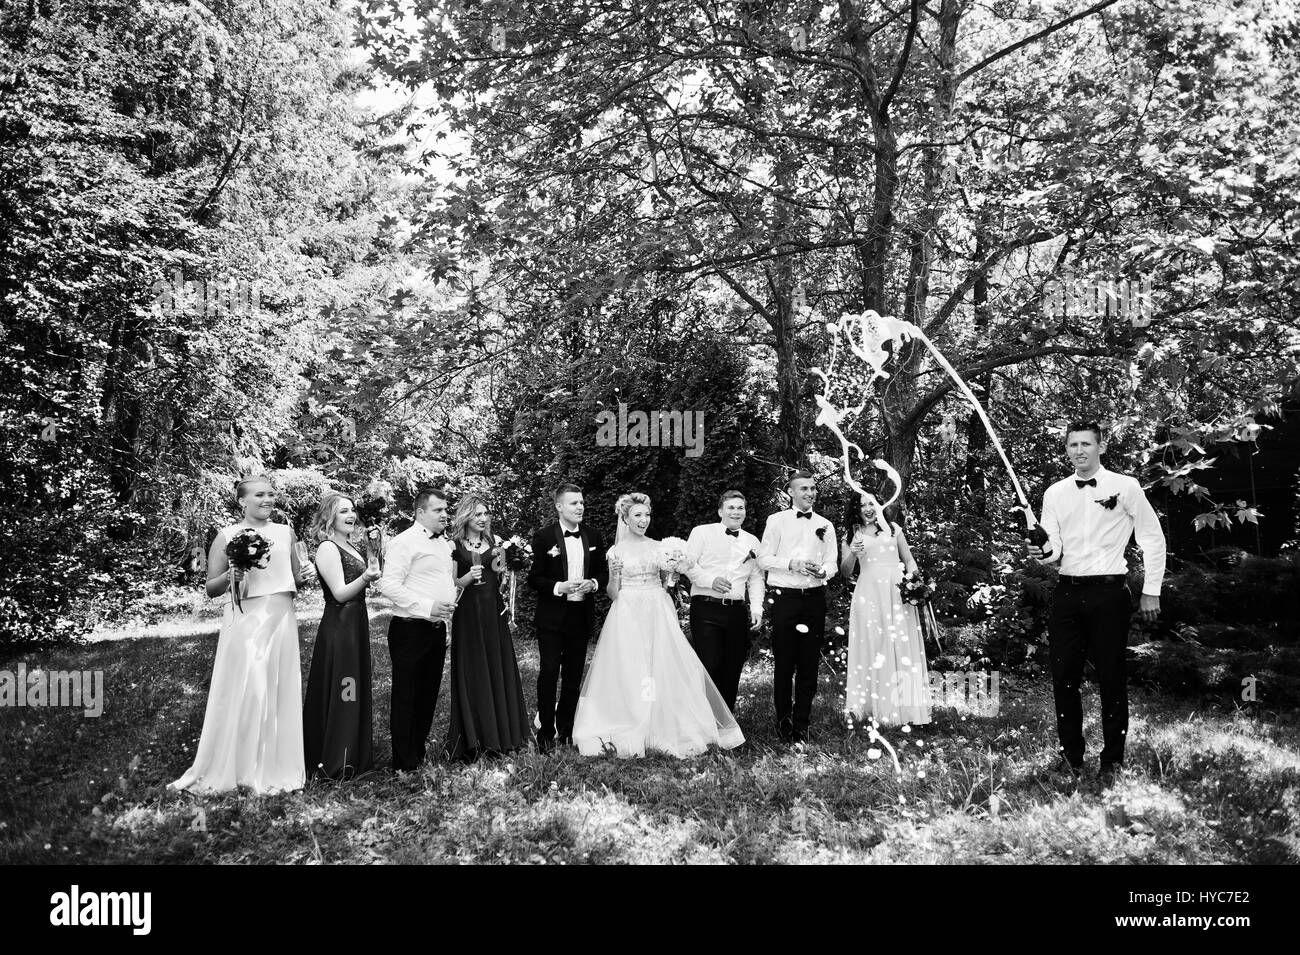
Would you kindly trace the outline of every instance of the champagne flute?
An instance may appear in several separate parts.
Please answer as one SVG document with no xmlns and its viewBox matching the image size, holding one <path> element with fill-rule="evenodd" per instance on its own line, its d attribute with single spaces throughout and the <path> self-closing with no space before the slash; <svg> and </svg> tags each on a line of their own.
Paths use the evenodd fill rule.
<svg viewBox="0 0 1300 955">
<path fill-rule="evenodd" d="M 470 553 L 472 566 L 477 567 L 481 567 L 483 562 L 483 556 L 478 550 L 471 550 Z M 481 577 L 477 580 L 473 581 L 474 585 L 478 585 L 484 583 Z"/>
</svg>

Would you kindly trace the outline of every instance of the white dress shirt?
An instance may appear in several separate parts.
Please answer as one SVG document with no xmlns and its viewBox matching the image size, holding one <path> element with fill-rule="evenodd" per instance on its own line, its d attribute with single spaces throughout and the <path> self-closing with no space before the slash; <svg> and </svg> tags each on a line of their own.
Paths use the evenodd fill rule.
<svg viewBox="0 0 1300 955">
<path fill-rule="evenodd" d="M 571 529 L 560 523 L 566 561 L 567 573 L 566 582 L 584 580 L 583 575 L 585 555 L 583 549 L 583 541 L 581 536 L 575 537 L 566 536 L 571 530 L 581 532 L 577 526 Z M 565 595 L 567 600 L 571 602 L 582 602 L 585 598 L 586 594 L 570 593 Z M 554 592 L 557 597 L 561 595 L 561 583 L 556 583 Z"/>
<path fill-rule="evenodd" d="M 392 539 L 386 548 L 384 572 L 378 583 L 380 592 L 392 602 L 394 616 L 446 622 L 446 618 L 434 618 L 433 609 L 434 602 L 454 602 L 456 597 L 454 565 L 451 542 L 444 536 L 433 538 L 423 526 L 417 523 Z"/>
<path fill-rule="evenodd" d="M 748 600 L 751 612 L 761 613 L 765 594 L 763 575 L 758 562 L 761 546 L 759 539 L 741 528 L 734 537 L 727 534 L 725 524 L 719 523 L 695 526 L 690 533 L 685 550 L 691 564 L 686 573 L 691 582 L 691 594 L 722 598 L 743 599 L 748 589 Z M 719 577 L 727 579 L 732 586 L 725 596 L 713 590 L 713 581 Z"/>
<path fill-rule="evenodd" d="M 1060 559 L 1060 574 L 1071 576 L 1126 574 L 1125 549 L 1134 533 L 1142 553 L 1145 572 L 1143 595 L 1159 596 L 1165 569 L 1166 544 L 1159 520 L 1136 478 L 1100 469 L 1093 475 L 1098 485 L 1078 487 L 1075 474 L 1055 483 L 1045 491 L 1040 523 L 1049 536 L 1052 553 L 1045 560 L 1048 564 Z M 1115 506 L 1109 509 L 1101 503 L 1114 497 Z"/>
<path fill-rule="evenodd" d="M 792 508 L 771 515 L 767 520 L 762 540 L 762 549 L 759 556 L 760 568 L 767 572 L 767 583 L 769 587 L 800 589 L 823 586 L 837 568 L 838 551 L 834 527 L 830 521 L 814 512 L 803 512 L 812 515 L 807 518 L 797 517 L 798 511 Z M 826 576 L 822 579 L 790 571 L 789 566 L 790 559 L 801 559 L 822 570 Z"/>
</svg>

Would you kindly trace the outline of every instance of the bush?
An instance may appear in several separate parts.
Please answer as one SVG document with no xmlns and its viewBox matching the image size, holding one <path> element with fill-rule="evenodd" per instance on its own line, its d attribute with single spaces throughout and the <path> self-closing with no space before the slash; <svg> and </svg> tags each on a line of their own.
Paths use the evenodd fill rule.
<svg viewBox="0 0 1300 955">
<path fill-rule="evenodd" d="M 1216 554 L 1215 566 L 1189 565 L 1167 578 L 1162 592 L 1162 616 L 1167 627 L 1173 629 L 1183 625 L 1198 627 L 1213 624 L 1257 629 L 1285 642 L 1300 640 L 1300 554 L 1285 555 L 1277 558 L 1265 558 L 1234 551 Z"/>
</svg>

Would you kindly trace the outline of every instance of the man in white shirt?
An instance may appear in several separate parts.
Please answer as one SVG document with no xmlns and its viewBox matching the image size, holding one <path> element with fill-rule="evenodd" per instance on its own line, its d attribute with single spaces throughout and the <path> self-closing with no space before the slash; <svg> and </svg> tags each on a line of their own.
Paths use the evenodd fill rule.
<svg viewBox="0 0 1300 955">
<path fill-rule="evenodd" d="M 1105 470 L 1099 461 L 1106 448 L 1097 422 L 1076 422 L 1067 428 L 1066 450 L 1076 474 L 1050 486 L 1044 495 L 1041 524 L 1049 543 L 1030 552 L 1046 563 L 1060 561 L 1060 574 L 1049 620 L 1049 642 L 1061 759 L 1054 769 L 1076 774 L 1082 769 L 1085 746 L 1082 718 L 1081 685 L 1086 658 L 1092 660 L 1100 685 L 1103 737 L 1100 766 L 1103 783 L 1109 784 L 1122 767 L 1128 723 L 1128 710 L 1125 656 L 1131 609 L 1125 550 L 1134 534 L 1142 551 L 1145 575 L 1139 610 L 1144 619 L 1154 620 L 1159 611 L 1159 597 L 1165 566 L 1165 540 L 1158 518 L 1136 479 Z"/>
<path fill-rule="evenodd" d="M 774 663 L 774 699 L 778 736 L 789 743 L 805 742 L 816 690 L 826 613 L 826 580 L 839 566 L 836 537 L 832 522 L 812 511 L 817 494 L 811 473 L 797 471 L 789 478 L 788 489 L 793 507 L 770 516 L 766 522 L 759 559 L 760 568 L 767 572 L 767 585 L 773 593 L 771 614 Z"/>
<path fill-rule="evenodd" d="M 378 587 L 393 605 L 388 638 L 392 667 L 390 722 L 394 771 L 416 770 L 424 758 L 426 740 L 433 722 L 449 637 L 448 623 L 455 606 L 454 566 L 451 545 L 443 535 L 447 522 L 447 501 L 439 491 L 424 491 L 415 499 L 415 524 L 389 541 L 385 551 L 385 565 Z"/>
<path fill-rule="evenodd" d="M 692 564 L 686 574 L 691 582 L 690 620 L 692 645 L 730 710 L 734 711 L 741 673 L 748 655 L 751 629 L 757 629 L 761 622 L 765 587 L 758 559 L 761 544 L 756 537 L 742 529 L 746 513 L 746 499 L 740 491 L 728 490 L 719 499 L 720 522 L 696 526 L 690 533 L 685 551 Z"/>
</svg>

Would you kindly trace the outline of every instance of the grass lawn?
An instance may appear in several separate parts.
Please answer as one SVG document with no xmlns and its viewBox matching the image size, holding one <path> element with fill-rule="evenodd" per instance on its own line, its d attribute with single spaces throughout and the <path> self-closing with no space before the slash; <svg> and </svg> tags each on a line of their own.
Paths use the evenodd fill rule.
<svg viewBox="0 0 1300 955">
<path fill-rule="evenodd" d="M 385 771 L 351 783 L 313 783 L 300 793 L 271 797 L 197 797 L 164 790 L 189 765 L 200 730 L 215 645 L 215 624 L 164 626 L 158 633 L 5 660 L 0 668 L 104 669 L 105 710 L 97 719 L 72 709 L 0 708 L 0 863 L 619 862 L 1295 863 L 1300 860 L 1300 735 L 1296 713 L 1252 712 L 1132 690 L 1128 776 L 1104 793 L 1092 772 L 1078 786 L 1045 777 L 1056 743 L 1049 686 L 1002 677 L 1000 715 L 980 718 L 941 708 L 929 726 L 886 732 L 902 763 L 902 777 L 870 741 L 844 733 L 833 675 L 826 671 L 814 711 L 813 743 L 802 753 L 776 746 L 771 724 L 770 662 L 757 650 L 746 670 L 737 716 L 748 740 L 744 748 L 681 762 L 664 757 L 583 759 L 571 748 L 544 757 L 532 752 L 471 766 L 429 762 L 421 772 L 398 779 Z M 389 765 L 387 616 L 372 614 L 377 761 Z M 518 648 L 527 695 L 534 697 L 537 645 L 524 640 Z M 300 631 L 304 684 L 318 615 L 303 607 Z M 1085 698 L 1093 770 L 1099 739 L 1095 692 Z M 446 679 L 433 736 L 446 729 Z"/>
</svg>

